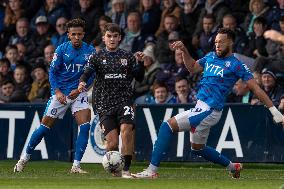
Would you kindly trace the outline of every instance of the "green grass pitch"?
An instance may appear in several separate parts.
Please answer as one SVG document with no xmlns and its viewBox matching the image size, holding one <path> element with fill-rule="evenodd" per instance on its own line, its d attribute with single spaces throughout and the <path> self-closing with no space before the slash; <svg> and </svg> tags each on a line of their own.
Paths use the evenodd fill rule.
<svg viewBox="0 0 284 189">
<path fill-rule="evenodd" d="M 28 165 L 23 173 L 13 173 L 13 167 L 16 161 L 6 161 L 0 161 L 0 189 L 48 189 L 71 189 L 75 188 L 90 189 L 157 189 L 228 189 L 238 189 L 242 188 L 247 189 L 284 189 L 284 164 L 244 164 L 244 169 L 239 180 L 231 179 L 228 175 L 224 168 L 208 163 L 162 163 L 159 173 L 161 177 L 152 180 L 146 179 L 134 179 L 130 180 L 118 178 L 114 178 L 109 174 L 105 172 L 100 164 L 83 164 L 82 167 L 90 173 L 83 175 L 76 175 L 68 173 L 72 163 L 53 161 L 31 161 Z M 146 167 L 147 163 L 133 163 L 132 170 L 134 172 L 140 171 Z"/>
</svg>

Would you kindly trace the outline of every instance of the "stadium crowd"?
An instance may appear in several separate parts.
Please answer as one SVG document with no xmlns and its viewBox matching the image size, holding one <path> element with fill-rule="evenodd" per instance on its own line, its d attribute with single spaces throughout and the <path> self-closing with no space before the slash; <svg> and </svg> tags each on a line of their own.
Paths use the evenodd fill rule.
<svg viewBox="0 0 284 189">
<path fill-rule="evenodd" d="M 178 40 L 183 41 L 193 58 L 198 59 L 214 49 L 214 41 L 218 28 L 224 27 L 233 30 L 236 36 L 234 47 L 235 56 L 244 62 L 253 72 L 258 83 L 272 100 L 275 106 L 284 109 L 284 46 L 277 42 L 264 38 L 265 30 L 274 29 L 284 34 L 284 0 L 134 0 L 0 0 L 0 103 L 19 102 L 46 102 L 49 98 L 50 85 L 48 79 L 49 64 L 51 63 L 54 51 L 61 44 L 68 41 L 66 23 L 73 18 L 83 18 L 86 23 L 86 32 L 84 41 L 94 46 L 98 52 L 104 47 L 102 40 L 102 29 L 106 23 L 114 22 L 118 24 L 123 32 L 123 37 L 120 44 L 120 48 L 132 52 L 143 51 L 146 56 L 144 62 L 145 71 L 144 80 L 133 85 L 137 103 L 161 104 L 166 103 L 196 103 L 196 92 L 201 75 L 196 73 L 189 73 L 185 67 L 179 51 L 171 49 L 170 44 Z M 250 92 L 244 81 L 238 81 L 227 99 L 228 102 L 259 104 L 259 100 Z"/>
</svg>

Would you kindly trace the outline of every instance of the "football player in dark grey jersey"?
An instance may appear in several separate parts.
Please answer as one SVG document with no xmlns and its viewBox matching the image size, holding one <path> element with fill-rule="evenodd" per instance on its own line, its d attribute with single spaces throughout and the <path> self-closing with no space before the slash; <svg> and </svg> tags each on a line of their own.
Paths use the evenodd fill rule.
<svg viewBox="0 0 284 189">
<path fill-rule="evenodd" d="M 80 83 L 78 87 L 78 91 L 85 91 L 86 82 L 94 72 L 96 76 L 94 81 L 93 92 L 93 104 L 94 110 L 98 113 L 103 132 L 105 136 L 107 147 L 107 151 L 118 150 L 119 138 L 119 133 L 121 134 L 122 142 L 122 154 L 125 159 L 125 165 L 122 172 L 116 173 L 118 172 L 113 173 L 114 176 L 121 176 L 124 178 L 132 178 L 129 168 L 131 163 L 133 151 L 133 134 L 134 124 L 133 97 L 133 89 L 131 84 L 134 79 L 141 82 L 144 76 L 144 67 L 142 62 L 144 55 L 141 51 L 134 54 L 118 48 L 119 43 L 121 39 L 121 32 L 119 26 L 113 23 L 110 23 L 105 26 L 103 33 L 103 40 L 106 46 L 106 47 L 96 54 L 94 54 L 90 57 L 84 73 L 80 79 Z"/>
</svg>

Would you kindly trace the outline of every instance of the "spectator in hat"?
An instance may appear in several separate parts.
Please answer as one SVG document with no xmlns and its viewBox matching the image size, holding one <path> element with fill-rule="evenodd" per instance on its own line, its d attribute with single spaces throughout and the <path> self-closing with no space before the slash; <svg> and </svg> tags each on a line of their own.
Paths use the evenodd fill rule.
<svg viewBox="0 0 284 189">
<path fill-rule="evenodd" d="M 153 45 L 149 45 L 143 50 L 144 56 L 144 67 L 145 69 L 144 78 L 142 82 L 136 82 L 135 85 L 135 96 L 138 97 L 139 97 L 148 93 L 149 93 L 150 89 L 156 78 L 156 76 L 157 72 L 161 70 L 161 68 L 154 55 L 154 47 Z"/>
<path fill-rule="evenodd" d="M 262 87 L 263 89 L 272 101 L 274 105 L 278 107 L 282 98 L 284 98 L 284 88 L 280 86 L 277 82 L 277 79 L 275 73 L 269 69 L 265 68 L 264 68 L 261 73 L 262 73 L 261 79 Z M 256 102 L 253 104 L 260 104 L 260 101 L 258 100 L 253 101 Z M 255 97 L 254 98 L 255 100 Z"/>
<path fill-rule="evenodd" d="M 111 11 L 107 14 L 110 18 L 111 17 L 113 23 L 115 23 L 119 25 L 121 29 L 125 29 L 127 26 L 127 11 L 126 4 L 125 0 L 112 0 L 111 3 L 112 7 Z"/>
<path fill-rule="evenodd" d="M 32 44 L 28 47 L 27 47 L 29 54 L 29 60 L 32 61 L 39 57 L 43 57 L 43 51 L 44 47 L 50 43 L 52 33 L 50 29 L 50 25 L 46 16 L 38 16 L 36 19 L 35 24 L 36 26 L 36 30 L 33 36 L 32 37 Z"/>
<path fill-rule="evenodd" d="M 34 82 L 32 83 L 32 87 L 30 92 L 28 96 L 29 101 L 32 102 L 46 102 L 50 96 L 50 85 L 48 79 L 47 70 L 45 65 L 43 64 L 38 64 L 34 66 L 32 74 L 34 79 Z"/>
</svg>

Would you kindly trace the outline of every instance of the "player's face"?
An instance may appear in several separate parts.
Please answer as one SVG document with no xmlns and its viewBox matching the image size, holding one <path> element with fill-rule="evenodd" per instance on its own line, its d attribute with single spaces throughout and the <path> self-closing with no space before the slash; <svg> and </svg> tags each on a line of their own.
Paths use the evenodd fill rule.
<svg viewBox="0 0 284 189">
<path fill-rule="evenodd" d="M 113 51 L 117 49 L 118 46 L 121 39 L 121 35 L 117 32 L 113 32 L 107 31 L 103 37 L 103 41 L 105 42 L 106 47 L 109 51 Z"/>
<path fill-rule="evenodd" d="M 81 47 L 82 43 L 82 39 L 83 39 L 85 33 L 82 27 L 72 27 L 68 29 L 68 37 L 70 40 L 74 48 L 78 48 Z"/>
<path fill-rule="evenodd" d="M 229 56 L 232 52 L 232 40 L 227 38 L 227 34 L 217 34 L 216 38 L 215 39 L 215 45 L 216 53 L 218 57 L 225 57 Z"/>
</svg>

